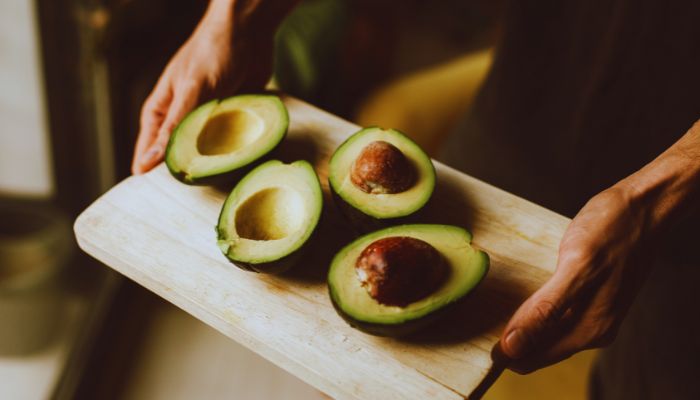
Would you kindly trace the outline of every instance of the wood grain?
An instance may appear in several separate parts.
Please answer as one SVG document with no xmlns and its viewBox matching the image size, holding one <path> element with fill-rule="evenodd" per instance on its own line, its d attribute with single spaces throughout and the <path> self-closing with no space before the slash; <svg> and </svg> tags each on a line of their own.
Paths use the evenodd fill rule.
<svg viewBox="0 0 700 400">
<path fill-rule="evenodd" d="M 492 261 L 488 277 L 469 299 L 430 330 L 405 339 L 376 338 L 352 329 L 334 312 L 327 294 L 325 275 L 332 255 L 351 239 L 349 231 L 332 204 L 327 189 L 327 160 L 338 144 L 359 127 L 293 98 L 284 98 L 292 119 L 289 133 L 277 156 L 287 162 L 303 158 L 314 164 L 324 186 L 325 201 L 321 226 L 307 257 L 289 273 L 278 277 L 245 272 L 228 263 L 216 246 L 214 228 L 220 208 L 230 187 L 219 188 L 186 186 L 173 179 L 163 165 L 145 175 L 126 179 L 100 198 L 81 214 L 74 226 L 79 244 L 86 252 L 208 324 L 337 399 L 456 399 L 468 397 L 487 376 L 503 366 L 494 364 L 491 354 L 505 323 L 520 303 L 549 277 L 555 265 L 559 240 L 570 220 L 436 162 L 439 184 L 422 220 L 429 222 L 462 225 L 474 233 L 474 244 L 489 253 Z"/>
</svg>

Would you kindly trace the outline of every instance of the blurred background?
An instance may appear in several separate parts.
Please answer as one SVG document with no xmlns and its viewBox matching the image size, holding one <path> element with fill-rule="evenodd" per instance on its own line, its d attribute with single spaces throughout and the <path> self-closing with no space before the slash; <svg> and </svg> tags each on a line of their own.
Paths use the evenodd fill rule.
<svg viewBox="0 0 700 400">
<path fill-rule="evenodd" d="M 0 4 L 0 272 L 0 399 L 189 399 L 193 398 L 280 399 L 314 399 L 323 397 L 312 388 L 78 251 L 70 227 L 78 213 L 114 184 L 128 176 L 141 105 L 170 57 L 189 35 L 207 6 L 205 0 L 3 0 Z M 490 65 L 492 49 L 498 37 L 502 1 L 354 0 L 305 0 L 282 25 L 276 39 L 274 86 L 362 125 L 378 125 L 403 129 L 435 157 L 444 138 L 469 108 Z M 587 352 L 525 378 L 506 372 L 487 395 L 488 399 L 584 399 L 587 373 L 595 354 Z"/>
</svg>

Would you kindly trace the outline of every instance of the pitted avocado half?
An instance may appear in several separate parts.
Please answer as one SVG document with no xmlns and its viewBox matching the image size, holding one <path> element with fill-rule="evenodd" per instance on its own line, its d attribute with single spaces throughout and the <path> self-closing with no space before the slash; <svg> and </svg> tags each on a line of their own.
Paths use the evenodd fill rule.
<svg viewBox="0 0 700 400">
<path fill-rule="evenodd" d="M 217 228 L 218 246 L 225 256 L 236 265 L 244 269 L 260 272 L 277 273 L 282 272 L 293 266 L 317 226 L 322 210 L 322 195 L 320 183 L 312 166 L 306 161 L 300 160 L 287 165 L 274 159 L 255 168 L 240 181 L 226 199 L 219 217 Z"/>
<path fill-rule="evenodd" d="M 283 139 L 287 131 L 289 119 L 286 108 L 279 98 L 273 95 L 240 95 L 221 100 L 213 100 L 200 106 L 188 114 L 174 130 L 167 147 L 165 161 L 173 176 L 185 183 L 192 184 L 212 183 L 225 179 L 242 175 L 249 167 L 273 150 Z"/>
</svg>

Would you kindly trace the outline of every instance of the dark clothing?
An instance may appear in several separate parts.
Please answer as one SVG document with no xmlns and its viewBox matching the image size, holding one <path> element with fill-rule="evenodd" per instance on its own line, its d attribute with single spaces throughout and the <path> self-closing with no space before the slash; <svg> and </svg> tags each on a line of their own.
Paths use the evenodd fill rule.
<svg viewBox="0 0 700 400">
<path fill-rule="evenodd" d="M 700 116 L 700 2 L 684 2 L 638 0 L 630 1 L 516 1 L 508 9 L 503 36 L 493 66 L 474 111 L 477 134 L 470 130 L 470 136 L 462 138 L 469 147 L 478 147 L 482 156 L 474 155 L 461 164 L 470 172 L 554 210 L 572 216 L 587 199 L 643 166 L 676 141 Z M 495 164 L 504 166 L 495 170 L 490 168 Z"/>
<path fill-rule="evenodd" d="M 614 344 L 602 351 L 592 372 L 589 397 L 596 400 L 641 399 L 680 400 L 700 400 L 700 366 L 697 359 L 700 354 L 700 324 L 697 319 L 699 298 L 698 289 L 699 264 L 682 264 L 667 263 L 660 260 L 652 271 L 620 330 Z"/>
<path fill-rule="evenodd" d="M 503 33 L 491 71 L 472 111 L 445 147 L 443 157 L 447 163 L 483 180 L 570 217 L 591 197 L 644 166 L 681 137 L 700 116 L 700 2 L 635 0 L 543 1 L 514 1 L 508 5 Z M 700 363 L 688 362 L 700 355 L 699 312 L 692 309 L 700 300 L 700 258 L 694 248 L 700 237 L 696 216 L 674 229 L 660 255 L 662 261 L 651 274 L 664 279 L 650 279 L 629 315 L 617 341 L 602 357 L 596 381 L 600 398 L 687 398 L 700 399 Z"/>
</svg>

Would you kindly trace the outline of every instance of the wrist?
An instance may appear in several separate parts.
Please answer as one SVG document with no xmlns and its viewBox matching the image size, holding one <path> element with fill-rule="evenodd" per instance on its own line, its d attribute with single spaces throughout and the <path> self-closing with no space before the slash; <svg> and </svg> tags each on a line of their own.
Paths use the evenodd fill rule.
<svg viewBox="0 0 700 400">
<path fill-rule="evenodd" d="M 263 43 L 272 41 L 278 27 L 286 16 L 300 0 L 211 0 L 203 18 L 200 22 L 198 30 L 209 32 L 213 32 L 220 37 L 227 36 L 230 41 L 236 40 L 244 42 Z"/>
<path fill-rule="evenodd" d="M 259 41 L 272 40 L 278 27 L 287 15 L 297 4 L 301 0 L 224 0 L 229 2 L 233 18 L 236 33 L 241 36 L 245 36 L 247 40 Z"/>
<path fill-rule="evenodd" d="M 640 170 L 619 182 L 616 186 L 625 191 L 632 204 L 637 205 L 643 209 L 646 216 L 646 229 L 653 233 L 662 232 L 671 227 L 691 213 L 699 211 L 697 207 L 700 201 L 700 124 L 696 124 L 685 136 L 670 148 Z"/>
<path fill-rule="evenodd" d="M 235 0 L 211 0 L 202 18 L 190 39 L 197 38 L 213 43 L 218 43 L 222 45 L 229 45 L 232 39 L 234 23 L 233 14 L 233 4 Z"/>
<path fill-rule="evenodd" d="M 207 8 L 203 19 L 206 23 L 210 23 L 231 25 L 233 22 L 233 11 L 236 0 L 211 0 Z"/>
</svg>

